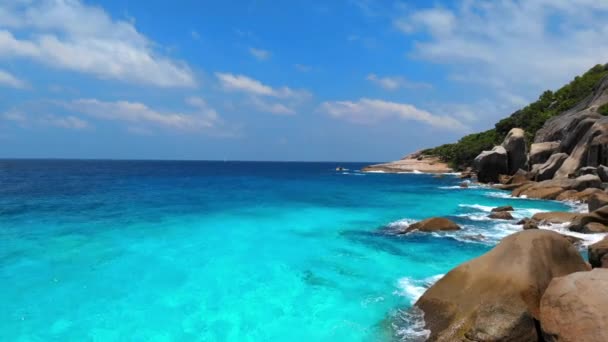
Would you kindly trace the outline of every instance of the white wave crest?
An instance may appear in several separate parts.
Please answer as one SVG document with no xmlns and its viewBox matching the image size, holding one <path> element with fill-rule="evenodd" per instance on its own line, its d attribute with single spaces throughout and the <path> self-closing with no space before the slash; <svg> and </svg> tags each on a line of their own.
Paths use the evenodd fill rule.
<svg viewBox="0 0 608 342">
<path fill-rule="evenodd" d="M 397 285 L 398 289 L 394 294 L 405 297 L 409 300 L 412 305 L 420 298 L 427 289 L 444 276 L 444 274 L 437 275 L 422 279 L 413 279 L 409 277 L 404 277 L 399 279 Z"/>
<path fill-rule="evenodd" d="M 459 204 L 459 207 L 475 209 L 476 210 L 486 212 L 491 212 L 494 207 L 492 206 L 487 206 L 476 204 Z"/>
<path fill-rule="evenodd" d="M 405 218 L 397 221 L 392 222 L 387 225 L 387 227 L 394 229 L 402 228 L 406 228 L 418 221 L 414 220 Z"/>
</svg>

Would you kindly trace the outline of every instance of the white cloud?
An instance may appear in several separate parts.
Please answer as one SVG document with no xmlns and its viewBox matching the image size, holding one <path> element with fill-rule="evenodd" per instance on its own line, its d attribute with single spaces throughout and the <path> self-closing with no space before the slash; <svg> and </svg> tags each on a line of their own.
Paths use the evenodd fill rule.
<svg viewBox="0 0 608 342">
<path fill-rule="evenodd" d="M 0 57 L 9 58 L 28 58 L 52 67 L 90 74 L 102 79 L 113 79 L 127 82 L 166 87 L 191 87 L 196 85 L 195 77 L 190 69 L 185 63 L 173 60 L 161 55 L 154 50 L 155 44 L 137 30 L 132 22 L 112 19 L 103 9 L 84 4 L 77 0 L 34 0 L 32 1 L 8 2 L 0 3 Z"/>
<path fill-rule="evenodd" d="M 10 121 L 22 127 L 45 126 L 51 126 L 68 129 L 79 130 L 85 129 L 90 127 L 88 122 L 80 118 L 73 116 L 63 116 L 47 114 L 38 116 L 27 115 L 21 111 L 13 109 L 3 113 L 1 117 L 5 120 Z"/>
<path fill-rule="evenodd" d="M 108 102 L 95 99 L 81 99 L 65 104 L 65 107 L 74 112 L 105 120 L 128 122 L 132 126 L 136 124 L 150 124 L 165 128 L 182 130 L 187 131 L 197 131 L 214 127 L 218 122 L 219 118 L 216 111 L 206 105 L 202 99 L 196 98 L 190 98 L 187 102 L 196 109 L 195 113 L 187 114 L 176 112 L 160 111 L 153 109 L 142 103 L 137 102 L 123 101 Z"/>
<path fill-rule="evenodd" d="M 535 93 L 547 88 L 554 88 L 570 80 L 574 75 L 582 73 L 596 64 L 608 62 L 608 6 L 608 1 L 580 0 L 511 0 L 499 1 L 477 0 L 460 2 L 454 9 L 433 8 L 416 11 L 394 21 L 395 27 L 406 34 L 421 33 L 427 34 L 419 39 L 411 55 L 415 57 L 451 66 L 456 73 L 451 78 L 465 80 L 472 74 L 478 83 L 482 82 L 493 87 Z"/>
<path fill-rule="evenodd" d="M 409 104 L 398 103 L 375 99 L 362 98 L 355 102 L 351 101 L 332 101 L 321 103 L 320 110 L 335 118 L 342 119 L 355 123 L 362 124 L 373 124 L 385 119 L 396 118 L 421 122 L 430 126 L 449 130 L 464 131 L 469 129 L 459 121 L 449 116 L 438 116 Z"/>
<path fill-rule="evenodd" d="M 254 48 L 252 46 L 249 50 L 250 54 L 258 60 L 263 61 L 267 60 L 270 58 L 271 54 L 269 51 L 262 49 Z"/>
<path fill-rule="evenodd" d="M 88 122 L 84 120 L 74 116 L 63 116 L 47 115 L 37 119 L 41 124 L 53 126 L 62 128 L 78 130 L 84 129 L 89 127 Z"/>
<path fill-rule="evenodd" d="M 8 86 L 13 88 L 22 89 L 27 87 L 27 82 L 24 81 L 20 79 L 8 72 L 0 69 L 0 85 Z"/>
<path fill-rule="evenodd" d="M 310 96 L 309 92 L 302 90 L 294 90 L 286 86 L 274 88 L 259 81 L 243 75 L 238 75 L 227 73 L 222 73 L 216 72 L 215 74 L 223 89 L 230 91 L 243 92 L 252 95 L 263 96 L 267 96 L 281 98 L 304 99 Z"/>
<path fill-rule="evenodd" d="M 367 76 L 366 79 L 371 82 L 387 90 L 391 91 L 396 90 L 400 88 L 417 89 L 422 88 L 432 88 L 431 84 L 425 83 L 411 82 L 399 76 L 389 76 L 381 77 L 377 75 L 372 73 Z"/>
<path fill-rule="evenodd" d="M 272 114 L 281 115 L 292 115 L 296 114 L 295 110 L 281 103 L 271 103 L 264 100 L 258 97 L 254 96 L 251 100 L 252 105 L 259 111 Z"/>
</svg>

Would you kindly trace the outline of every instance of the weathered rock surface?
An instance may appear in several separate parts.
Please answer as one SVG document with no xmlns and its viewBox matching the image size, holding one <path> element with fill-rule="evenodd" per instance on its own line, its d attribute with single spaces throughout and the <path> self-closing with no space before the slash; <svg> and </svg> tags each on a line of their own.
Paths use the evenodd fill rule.
<svg viewBox="0 0 608 342">
<path fill-rule="evenodd" d="M 571 225 L 567 228 L 571 231 L 583 233 L 593 233 L 608 232 L 607 224 L 608 226 L 608 206 L 604 206 L 590 213 L 586 214 L 579 214 L 576 218 L 572 220 Z"/>
<path fill-rule="evenodd" d="M 509 170 L 508 165 L 508 158 L 506 149 L 501 146 L 497 146 L 490 151 L 484 151 L 474 159 L 475 168 L 477 171 L 478 180 L 485 183 L 498 182 L 500 174 L 508 174 Z"/>
<path fill-rule="evenodd" d="M 548 180 L 536 183 L 526 184 L 512 191 L 512 195 L 517 197 L 526 196 L 529 198 L 552 199 L 556 199 L 560 194 L 568 190 L 575 190 L 580 192 L 589 188 L 600 188 L 602 185 L 601 181 L 598 176 L 592 175 L 586 175 L 573 179 L 565 178 Z"/>
<path fill-rule="evenodd" d="M 591 174 L 592 175 L 597 175 L 597 168 L 592 166 L 586 166 L 584 167 L 583 167 L 578 170 L 577 169 L 576 175 L 579 176 Z"/>
<path fill-rule="evenodd" d="M 608 156 L 606 146 L 608 142 L 608 117 L 603 117 L 598 119 L 588 119 L 580 123 L 591 123 L 591 126 L 584 131 L 584 135 L 580 137 L 573 135 L 576 144 L 569 155 L 555 175 L 562 178 L 567 177 L 571 174 L 575 173 L 579 168 L 586 166 L 596 166 L 608 162 L 607 158 Z"/>
<path fill-rule="evenodd" d="M 541 297 L 552 278 L 588 269 L 587 265 L 575 248 L 558 233 L 545 230 L 527 230 L 508 236 L 489 252 L 454 269 L 436 283 L 417 301 L 416 306 L 423 311 L 427 329 L 431 331 L 429 341 L 508 341 L 535 342 L 539 340 L 534 320 L 540 317 L 539 305 Z"/>
<path fill-rule="evenodd" d="M 450 220 L 445 218 L 438 217 L 436 218 L 431 218 L 412 224 L 402 233 L 406 233 L 414 231 L 428 232 L 441 231 L 448 231 L 459 230 L 460 228 L 457 224 Z"/>
<path fill-rule="evenodd" d="M 529 164 L 531 165 L 540 164 L 544 164 L 549 158 L 552 155 L 559 152 L 560 142 L 553 141 L 551 142 L 533 143 L 530 148 L 529 157 Z"/>
<path fill-rule="evenodd" d="M 603 267 L 602 262 L 602 258 L 608 254 L 608 235 L 602 240 L 600 241 L 588 246 L 588 256 L 589 262 L 592 267 L 596 268 Z"/>
<path fill-rule="evenodd" d="M 514 128 L 509 131 L 502 144 L 502 148 L 503 146 L 507 152 L 508 160 L 508 174 L 512 175 L 520 169 L 525 169 L 527 164 L 527 145 L 525 137 L 525 133 L 523 129 L 519 128 Z"/>
<path fill-rule="evenodd" d="M 541 165 L 537 164 L 533 166 L 532 172 L 536 174 L 536 181 L 542 181 L 552 179 L 557 171 L 559 170 L 563 163 L 568 157 L 568 155 L 564 153 L 558 153 L 550 156 L 550 157 L 545 163 Z"/>
<path fill-rule="evenodd" d="M 603 183 L 604 182 L 608 182 L 608 167 L 604 165 L 599 165 L 597 168 L 597 174 Z"/>
<path fill-rule="evenodd" d="M 571 135 L 574 130 L 579 124 L 583 120 L 590 117 L 595 118 L 599 117 L 596 108 L 602 104 L 608 102 L 608 77 L 604 77 L 590 95 L 570 109 L 557 116 L 550 119 L 546 122 L 540 130 L 536 133 L 534 143 L 557 141 L 564 141 L 567 136 Z"/>
<path fill-rule="evenodd" d="M 592 195 L 597 194 L 601 194 L 605 193 L 600 189 L 596 188 L 588 188 L 582 191 L 573 190 L 569 190 L 565 191 L 558 196 L 555 200 L 564 201 L 574 201 L 578 202 L 587 203 Z"/>
<path fill-rule="evenodd" d="M 489 218 L 495 219 L 506 220 L 510 220 L 514 219 L 510 212 L 506 211 L 501 211 L 497 212 L 493 212 L 488 215 Z"/>
<path fill-rule="evenodd" d="M 589 272 L 577 272 L 565 276 L 553 278 L 542 297 L 540 305 L 540 321 L 545 341 L 574 342 L 589 342 L 608 341 L 608 292 L 608 269 L 595 269 Z"/>
<path fill-rule="evenodd" d="M 602 192 L 598 192 L 590 195 L 587 202 L 588 204 L 588 208 L 589 212 L 592 212 L 604 206 L 608 205 L 608 193 Z"/>
<path fill-rule="evenodd" d="M 532 220 L 542 223 L 559 224 L 570 222 L 572 222 L 579 214 L 571 212 L 544 212 L 540 213 L 533 214 Z"/>
</svg>

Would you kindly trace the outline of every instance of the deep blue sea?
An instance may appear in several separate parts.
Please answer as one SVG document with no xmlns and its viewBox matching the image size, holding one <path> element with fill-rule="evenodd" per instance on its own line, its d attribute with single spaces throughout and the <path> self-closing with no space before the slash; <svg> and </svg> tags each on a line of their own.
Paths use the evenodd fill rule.
<svg viewBox="0 0 608 342">
<path fill-rule="evenodd" d="M 0 341 L 353 341 L 414 340 L 419 327 L 405 312 L 430 283 L 457 265 L 489 250 L 501 238 L 522 228 L 513 221 L 493 221 L 486 218 L 491 207 L 510 204 L 517 209 L 514 215 L 519 219 L 540 211 L 573 209 L 563 203 L 509 198 L 507 193 L 480 187 L 458 188 L 460 180 L 452 174 L 439 179 L 427 174 L 365 174 L 357 171 L 366 164 L 323 163 L 124 161 L 0 160 Z M 432 216 L 448 216 L 464 227 L 456 233 L 395 235 L 395 228 Z M 338 164 L 350 170 L 336 172 Z"/>
</svg>

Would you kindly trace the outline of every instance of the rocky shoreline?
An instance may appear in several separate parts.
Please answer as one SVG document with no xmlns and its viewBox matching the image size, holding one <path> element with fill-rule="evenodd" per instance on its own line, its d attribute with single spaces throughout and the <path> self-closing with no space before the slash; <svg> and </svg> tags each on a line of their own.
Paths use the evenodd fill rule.
<svg viewBox="0 0 608 342">
<path fill-rule="evenodd" d="M 474 173 L 464 173 L 463 177 L 472 177 L 495 188 L 510 191 L 512 197 L 587 203 L 588 212 L 551 212 L 539 213 L 521 221 L 523 230 L 506 237 L 488 253 L 456 267 L 427 290 L 415 304 L 415 310 L 422 310 L 430 341 L 568 341 L 577 342 L 608 341 L 608 213 L 608 117 L 601 114 L 598 109 L 608 104 L 608 78 L 601 81 L 592 94 L 568 110 L 548 120 L 529 143 L 525 130 L 518 128 L 512 128 L 501 144 L 479 154 L 474 161 Z M 538 227 L 556 224 L 564 225 L 568 232 L 580 234 L 604 234 L 602 240 L 587 247 L 588 260 L 584 260 L 575 246 L 577 239 Z M 407 227 L 402 233 L 458 230 L 458 226 L 444 218 L 430 218 Z M 490 214 L 492 219 L 509 219 L 509 208 L 502 208 Z M 432 157 L 414 154 L 403 160 L 422 162 Z M 391 163 L 371 166 L 369 170 L 383 170 Z"/>
<path fill-rule="evenodd" d="M 360 170 L 363 172 L 373 172 L 396 173 L 412 173 L 416 172 L 427 173 L 435 173 L 439 174 L 444 173 L 453 173 L 454 171 L 448 164 L 435 157 L 423 155 L 421 152 L 415 152 L 399 160 L 391 162 L 367 166 Z"/>
</svg>

